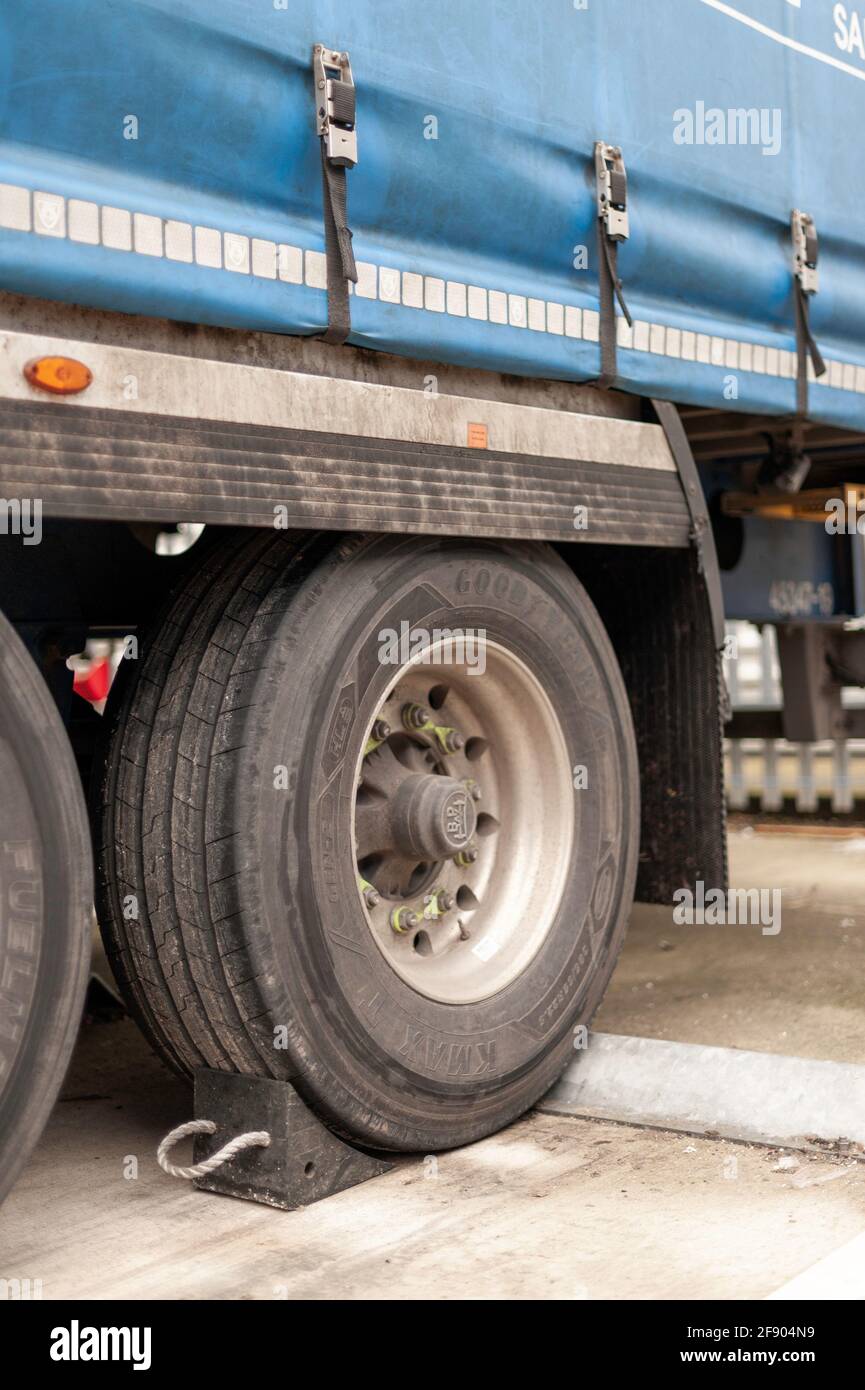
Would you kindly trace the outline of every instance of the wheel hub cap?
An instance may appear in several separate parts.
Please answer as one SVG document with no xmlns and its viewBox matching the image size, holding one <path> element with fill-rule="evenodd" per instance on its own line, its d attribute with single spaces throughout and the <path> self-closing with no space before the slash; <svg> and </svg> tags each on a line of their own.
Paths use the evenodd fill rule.
<svg viewBox="0 0 865 1390">
<path fill-rule="evenodd" d="M 407 777 L 399 788 L 392 804 L 392 830 L 395 844 L 401 852 L 429 862 L 453 857 L 468 846 L 475 832 L 477 818 L 473 802 L 465 786 L 452 777 L 421 774 Z"/>
</svg>

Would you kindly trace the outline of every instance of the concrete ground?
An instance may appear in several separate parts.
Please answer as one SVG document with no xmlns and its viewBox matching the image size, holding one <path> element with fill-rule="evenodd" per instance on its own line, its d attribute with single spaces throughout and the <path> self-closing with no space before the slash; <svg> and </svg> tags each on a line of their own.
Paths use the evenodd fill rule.
<svg viewBox="0 0 865 1390">
<path fill-rule="evenodd" d="M 859 1063 L 865 1060 L 865 831 L 832 833 L 832 828 L 752 825 L 737 817 L 729 839 L 731 885 L 782 890 L 781 931 L 764 936 L 758 926 L 676 926 L 669 907 L 639 905 L 633 914 L 624 951 L 594 1026 L 599 1031 Z"/>
<path fill-rule="evenodd" d="M 164 1175 L 155 1164 L 155 1146 L 171 1127 L 192 1116 L 189 1091 L 153 1058 L 131 1021 L 87 1024 L 62 1095 L 42 1142 L 0 1215 L 0 1277 L 41 1280 L 43 1298 L 124 1299 L 762 1299 L 865 1230 L 865 1165 L 833 1156 L 780 1155 L 770 1149 L 551 1115 L 531 1115 L 503 1134 L 453 1154 L 403 1160 L 387 1175 L 301 1212 L 286 1213 L 204 1193 Z M 865 1061 L 862 979 L 865 910 L 856 906 L 865 870 L 865 836 L 847 841 L 749 833 L 745 829 L 730 837 L 734 881 L 785 890 L 781 933 L 765 938 L 754 928 L 672 927 L 668 909 L 635 908 L 631 934 L 596 1026 L 619 1032 L 856 1061 Z"/>
</svg>

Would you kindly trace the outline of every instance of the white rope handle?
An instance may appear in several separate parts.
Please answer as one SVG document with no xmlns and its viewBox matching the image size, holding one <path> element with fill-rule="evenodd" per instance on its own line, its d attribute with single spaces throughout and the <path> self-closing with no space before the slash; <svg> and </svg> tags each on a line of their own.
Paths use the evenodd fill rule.
<svg viewBox="0 0 865 1390">
<path fill-rule="evenodd" d="M 157 1149 L 157 1160 L 160 1166 L 169 1176 L 188 1179 L 199 1178 L 214 1171 L 243 1150 L 253 1147 L 268 1147 L 271 1142 L 271 1135 L 265 1131 L 245 1133 L 232 1140 L 210 1157 L 197 1164 L 185 1167 L 172 1164 L 168 1159 L 168 1152 L 181 1140 L 191 1135 L 204 1133 L 213 1134 L 217 1129 L 216 1123 L 208 1120 L 195 1120 L 176 1127 L 162 1140 Z"/>
</svg>

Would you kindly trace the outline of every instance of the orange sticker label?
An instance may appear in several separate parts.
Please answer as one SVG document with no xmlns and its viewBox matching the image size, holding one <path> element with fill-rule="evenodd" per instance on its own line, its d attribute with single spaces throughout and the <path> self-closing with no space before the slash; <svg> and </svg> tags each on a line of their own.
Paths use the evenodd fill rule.
<svg viewBox="0 0 865 1390">
<path fill-rule="evenodd" d="M 469 448 L 477 448 L 484 449 L 488 448 L 488 429 L 485 424 L 477 423 L 468 423 L 467 443 Z"/>
</svg>

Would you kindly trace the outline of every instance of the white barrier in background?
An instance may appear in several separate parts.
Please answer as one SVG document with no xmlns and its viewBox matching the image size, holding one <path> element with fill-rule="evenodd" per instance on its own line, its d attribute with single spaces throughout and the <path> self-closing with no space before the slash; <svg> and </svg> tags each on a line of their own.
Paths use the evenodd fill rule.
<svg viewBox="0 0 865 1390">
<path fill-rule="evenodd" d="M 786 798 L 794 800 L 797 812 L 814 813 L 820 799 L 829 800 L 834 813 L 850 813 L 856 800 L 865 800 L 865 740 L 843 740 L 813 744 L 798 744 L 780 740 L 726 740 L 726 770 L 727 802 L 730 810 L 746 810 L 756 797 L 762 811 L 780 811 Z M 746 621 L 727 623 L 729 655 L 723 664 L 733 707 L 780 709 L 782 698 L 775 628 L 767 625 L 762 631 Z M 851 707 L 865 707 L 865 691 L 849 690 L 844 693 L 844 705 Z"/>
</svg>

